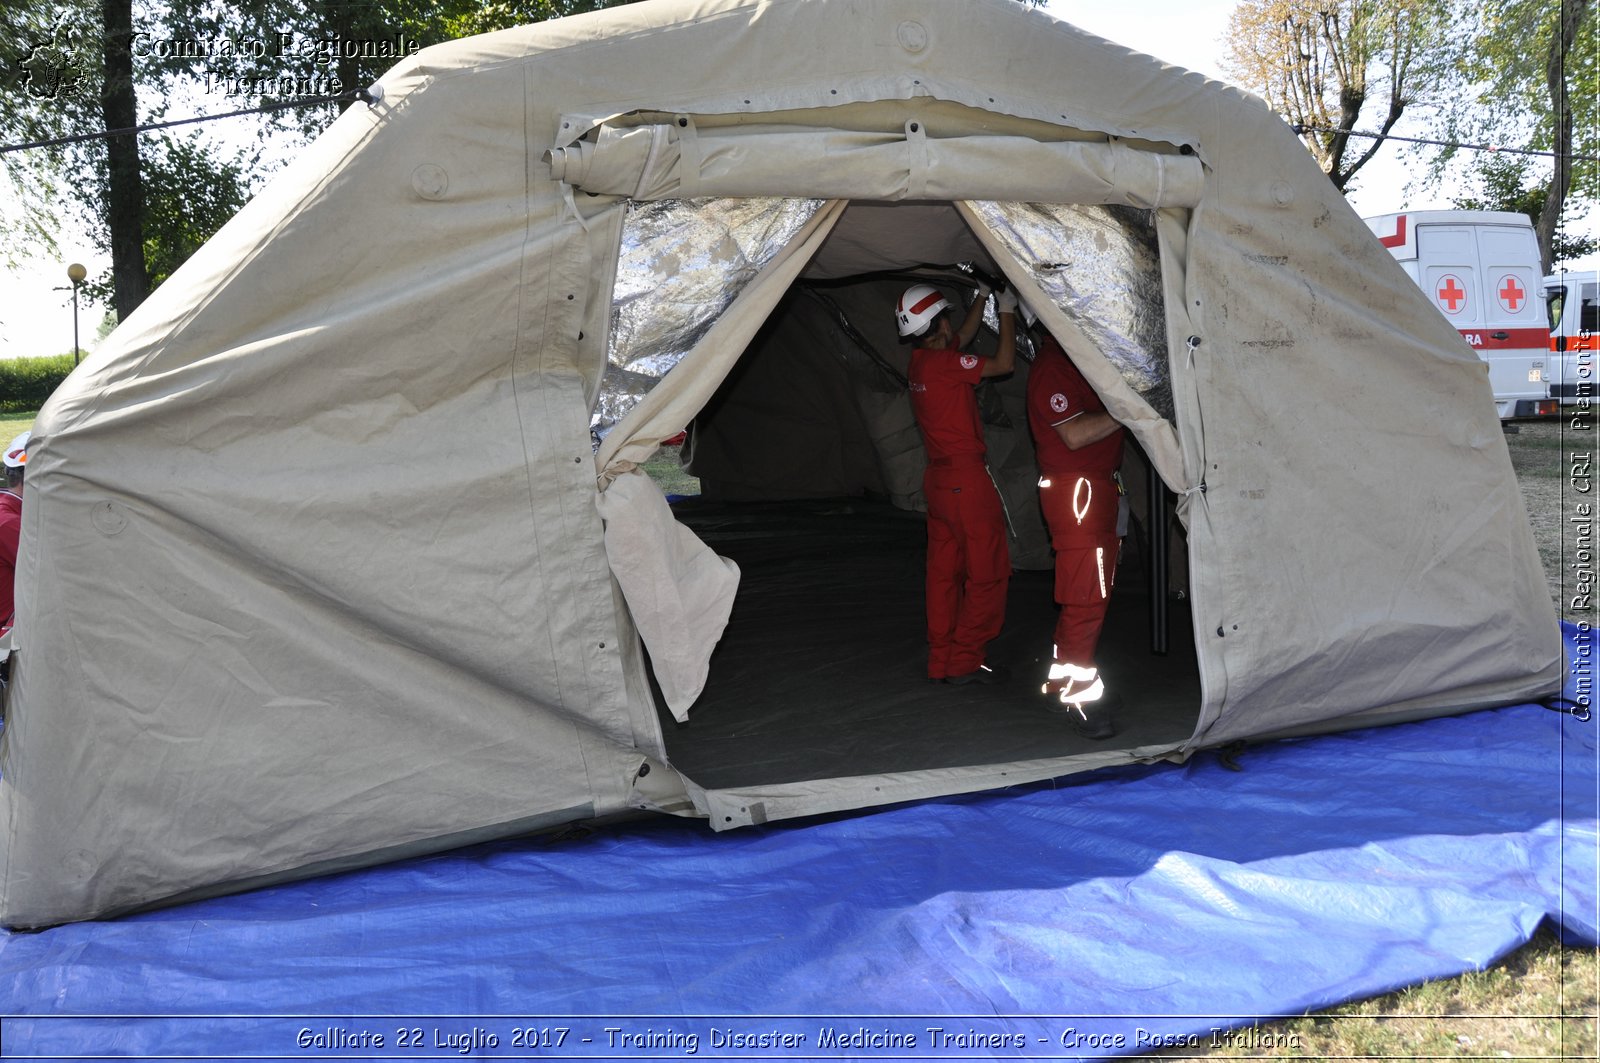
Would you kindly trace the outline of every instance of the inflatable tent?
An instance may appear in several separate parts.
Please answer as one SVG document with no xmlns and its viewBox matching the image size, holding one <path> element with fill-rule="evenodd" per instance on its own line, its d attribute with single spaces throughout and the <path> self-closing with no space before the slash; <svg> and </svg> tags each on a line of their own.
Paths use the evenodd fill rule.
<svg viewBox="0 0 1600 1063">
<path fill-rule="evenodd" d="M 1557 691 L 1563 647 L 1481 365 L 1259 99 L 1100 40 L 1009 0 L 660 0 L 432 47 L 385 75 L 377 101 L 349 110 L 90 356 L 39 415 L 30 459 L 14 668 L 0 762 L 4 873 L 0 920 L 18 928 L 93 917 L 636 810 L 705 817 L 717 829 L 1017 783 L 1256 738 L 1450 714 Z M 961 299 L 965 264 L 1006 276 L 1069 348 L 1175 504 L 1186 584 L 1171 652 L 1153 657 L 1137 632 L 1116 647 L 1129 718 L 1110 743 L 1081 740 L 1025 698 L 920 682 L 918 447 L 896 387 L 889 304 L 906 274 L 936 277 Z M 1011 383 L 985 399 L 992 459 L 1016 500 L 1018 563 L 1049 565 L 1028 532 L 1026 444 Z M 707 496 L 675 512 L 637 466 L 690 424 L 690 451 Z M 1022 659 L 1048 637 L 1049 588 L 1018 579 L 1012 599 L 1040 615 L 1007 632 Z"/>
</svg>

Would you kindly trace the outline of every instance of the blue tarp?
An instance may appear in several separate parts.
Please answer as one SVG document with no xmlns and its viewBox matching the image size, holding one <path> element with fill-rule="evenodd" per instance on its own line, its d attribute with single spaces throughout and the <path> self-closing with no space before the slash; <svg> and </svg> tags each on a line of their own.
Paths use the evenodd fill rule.
<svg viewBox="0 0 1600 1063">
<path fill-rule="evenodd" d="M 1044 785 L 714 835 L 701 821 L 649 820 L 572 837 L 503 843 L 105 922 L 0 936 L 5 1055 L 344 1058 L 1061 1058 L 1136 1053 L 1160 1043 L 1196 1044 L 1260 1017 L 1294 1014 L 1485 966 L 1524 943 L 1549 918 L 1569 944 L 1597 944 L 1597 726 L 1585 712 L 1523 706 L 1412 724 L 1252 746 L 1230 763 L 1209 752 L 1187 763 L 1112 770 Z M 1592 702 L 1593 646 L 1567 628 L 1577 689 L 1568 697 Z"/>
</svg>

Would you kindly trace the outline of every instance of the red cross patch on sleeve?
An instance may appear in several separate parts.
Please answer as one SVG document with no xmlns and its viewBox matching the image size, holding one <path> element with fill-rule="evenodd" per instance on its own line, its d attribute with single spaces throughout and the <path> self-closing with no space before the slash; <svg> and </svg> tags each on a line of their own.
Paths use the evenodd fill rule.
<svg viewBox="0 0 1600 1063">
<path fill-rule="evenodd" d="M 968 354 L 963 354 L 960 358 L 960 364 L 963 369 L 971 369 L 978 365 L 978 357 Z"/>
<path fill-rule="evenodd" d="M 1064 413 L 1068 409 L 1069 403 L 1067 398 L 1063 393 L 1057 392 L 1050 396 L 1049 403 L 1052 410 L 1057 413 Z"/>
</svg>

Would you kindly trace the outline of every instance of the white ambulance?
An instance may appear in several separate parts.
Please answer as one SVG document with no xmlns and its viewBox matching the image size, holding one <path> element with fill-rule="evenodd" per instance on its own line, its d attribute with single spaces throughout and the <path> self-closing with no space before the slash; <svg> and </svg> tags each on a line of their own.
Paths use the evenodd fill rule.
<svg viewBox="0 0 1600 1063">
<path fill-rule="evenodd" d="M 1531 219 L 1517 212 L 1453 211 L 1408 211 L 1364 219 L 1377 237 L 1489 367 L 1489 380 L 1501 419 L 1558 413 L 1558 404 L 1550 398 L 1546 367 L 1550 332 L 1543 297 L 1541 258 Z"/>
<path fill-rule="evenodd" d="M 1550 395 L 1563 405 L 1580 404 L 1591 407 L 1597 397 L 1598 371 L 1597 360 L 1600 356 L 1600 273 L 1591 270 L 1561 272 L 1544 277 L 1544 289 L 1550 330 L 1548 375 L 1550 379 Z"/>
</svg>

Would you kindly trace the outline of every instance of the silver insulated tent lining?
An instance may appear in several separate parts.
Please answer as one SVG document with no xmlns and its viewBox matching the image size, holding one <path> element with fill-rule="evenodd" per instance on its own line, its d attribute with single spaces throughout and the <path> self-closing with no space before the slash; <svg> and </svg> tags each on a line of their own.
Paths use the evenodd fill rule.
<svg viewBox="0 0 1600 1063">
<path fill-rule="evenodd" d="M 1166 318 L 1154 220 L 1150 213 L 1129 208 L 1064 204 L 982 202 L 971 203 L 970 207 L 1030 275 L 1041 292 L 1094 344 L 1100 354 L 1117 369 L 1129 387 L 1169 421 L 1173 417 L 1171 377 L 1167 362 Z"/>
<path fill-rule="evenodd" d="M 612 301 L 607 367 L 594 415 L 594 427 L 602 438 L 704 335 L 716 318 L 821 206 L 822 201 L 766 198 L 628 201 Z M 1135 392 L 1168 421 L 1173 411 L 1160 268 L 1153 217 L 1134 208 L 983 201 L 968 204 L 1032 278 L 1043 295 L 1088 338 Z M 878 239 L 893 242 L 896 234 L 885 232 Z M 992 304 L 986 319 L 994 323 Z"/>
<path fill-rule="evenodd" d="M 627 203 L 613 296 L 607 366 L 594 416 L 595 426 L 603 435 L 671 368 L 703 338 L 709 327 L 746 286 L 813 216 L 824 201 L 767 198 L 676 200 Z"/>
</svg>

